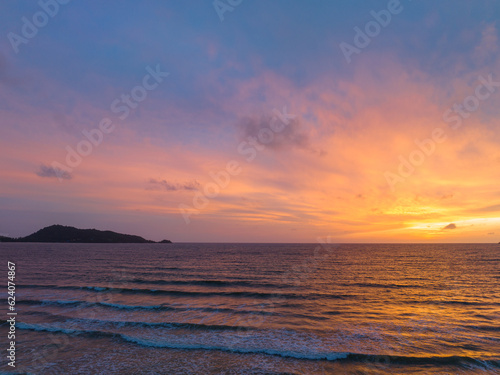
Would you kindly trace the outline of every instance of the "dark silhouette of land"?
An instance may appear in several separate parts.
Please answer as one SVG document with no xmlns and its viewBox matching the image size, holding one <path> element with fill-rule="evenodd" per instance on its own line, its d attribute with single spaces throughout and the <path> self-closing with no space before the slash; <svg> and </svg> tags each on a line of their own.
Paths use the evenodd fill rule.
<svg viewBox="0 0 500 375">
<path fill-rule="evenodd" d="M 0 242 L 31 242 L 54 243 L 157 243 L 154 241 L 147 240 L 140 236 L 117 233 L 112 231 L 102 231 L 94 229 L 80 229 L 69 226 L 53 225 L 52 226 L 46 227 L 28 236 L 19 238 L 11 238 L 3 236 L 0 236 Z M 164 240 L 158 243 L 172 243 L 168 240 Z"/>
</svg>

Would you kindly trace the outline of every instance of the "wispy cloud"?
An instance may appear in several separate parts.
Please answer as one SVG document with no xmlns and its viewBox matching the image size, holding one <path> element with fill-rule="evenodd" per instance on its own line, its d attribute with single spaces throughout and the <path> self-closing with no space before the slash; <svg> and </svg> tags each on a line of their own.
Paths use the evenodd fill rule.
<svg viewBox="0 0 500 375">
<path fill-rule="evenodd" d="M 164 180 L 159 180 L 151 178 L 148 183 L 147 190 L 154 190 L 177 191 L 190 191 L 197 190 L 202 186 L 199 182 L 195 180 L 182 183 L 175 182 Z"/>
<path fill-rule="evenodd" d="M 272 127 L 273 122 L 277 121 L 276 117 L 265 115 L 259 116 L 256 115 L 243 117 L 237 124 L 239 135 L 241 141 L 248 140 L 249 138 L 262 139 L 261 143 L 265 145 L 268 148 L 274 150 L 283 150 L 293 148 L 314 151 L 308 132 L 306 131 L 298 118 L 290 120 L 284 129 L 278 133 L 275 134 L 272 139 L 269 140 L 265 139 L 265 133 L 263 132 Z"/>
<path fill-rule="evenodd" d="M 452 223 L 449 224 L 443 228 L 442 229 L 444 230 L 455 229 L 457 228 L 456 224 Z"/>
<path fill-rule="evenodd" d="M 500 211 L 500 204 L 496 204 L 498 205 L 492 205 L 475 209 L 471 210 L 471 212 L 483 213 L 488 212 L 496 212 Z"/>
<path fill-rule="evenodd" d="M 59 168 L 45 165 L 42 164 L 36 172 L 36 173 L 39 177 L 48 178 L 61 178 L 67 180 L 73 179 L 71 173 L 64 171 Z"/>
<path fill-rule="evenodd" d="M 479 62 L 483 62 L 490 57 L 495 55 L 498 50 L 498 41 L 497 32 L 495 24 L 488 24 L 483 30 L 482 32 L 480 44 L 475 48 L 474 53 L 475 60 Z"/>
</svg>

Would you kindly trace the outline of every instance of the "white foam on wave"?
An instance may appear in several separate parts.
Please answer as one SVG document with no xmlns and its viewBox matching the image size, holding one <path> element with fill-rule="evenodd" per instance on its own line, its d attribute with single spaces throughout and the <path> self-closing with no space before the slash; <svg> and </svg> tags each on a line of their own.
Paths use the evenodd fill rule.
<svg viewBox="0 0 500 375">
<path fill-rule="evenodd" d="M 68 329 L 57 327 L 51 326 L 47 324 L 30 324 L 22 322 L 16 322 L 16 328 L 21 329 L 37 331 L 56 332 L 64 333 L 69 334 L 74 334 L 80 332 L 80 331 L 73 329 Z"/>
<path fill-rule="evenodd" d="M 99 302 L 99 305 L 116 308 L 119 309 L 131 310 L 144 309 L 148 310 L 149 309 L 154 310 L 163 308 L 163 306 L 161 305 L 131 305 L 117 304 L 113 303 Z"/>
<path fill-rule="evenodd" d="M 235 347 L 227 346 L 215 346 L 199 344 L 184 344 L 169 342 L 162 340 L 143 339 L 126 335 L 121 335 L 123 339 L 143 346 L 174 349 L 189 350 L 215 350 L 246 354 L 252 353 L 255 354 L 263 354 L 300 359 L 319 360 L 327 360 L 332 361 L 347 358 L 350 353 L 336 352 L 302 352 L 286 350 L 267 349 Z"/>
<path fill-rule="evenodd" d="M 225 336 L 219 335 L 198 335 L 188 334 L 176 335 L 168 334 L 158 335 L 158 330 L 149 331 L 152 335 L 139 337 L 144 334 L 143 330 L 127 333 L 122 333 L 114 331 L 107 331 L 79 329 L 69 329 L 61 327 L 56 327 L 45 324 L 30 324 L 20 322 L 16 324 L 19 329 L 38 331 L 54 332 L 89 337 L 118 339 L 145 347 L 174 349 L 181 350 L 195 350 L 222 351 L 240 354 L 258 354 L 276 356 L 305 360 L 320 360 L 335 361 L 349 358 L 355 360 L 385 361 L 389 360 L 397 363 L 442 365 L 447 364 L 492 369 L 500 369 L 500 364 L 494 357 L 488 360 L 477 358 L 451 355 L 445 356 L 408 356 L 388 353 L 382 354 L 362 354 L 358 352 L 340 351 L 320 345 L 313 345 L 315 340 L 301 340 L 300 336 L 288 337 L 280 335 L 275 337 L 252 335 L 242 340 L 234 335 Z M 281 338 L 277 343 L 276 338 Z M 321 344 L 318 340 L 317 344 Z"/>
<path fill-rule="evenodd" d="M 263 354 L 300 359 L 319 360 L 335 360 L 347 358 L 349 353 L 330 351 L 316 351 L 312 350 L 306 345 L 284 345 L 281 347 L 263 347 L 265 337 L 255 336 L 248 337 L 244 340 L 239 340 L 233 336 L 226 336 L 223 345 L 216 345 L 214 341 L 220 341 L 221 337 L 205 336 L 205 340 L 199 340 L 203 337 L 199 335 L 186 335 L 178 336 L 169 334 L 162 337 L 156 337 L 157 329 L 148 337 L 133 336 L 129 334 L 115 332 L 78 329 L 71 329 L 45 324 L 31 324 L 20 322 L 16 324 L 19 329 L 31 330 L 34 331 L 56 332 L 75 335 L 85 335 L 87 334 L 119 337 L 128 342 L 147 347 L 164 348 L 186 350 L 214 350 L 245 354 L 249 353 L 258 354 Z M 293 349 L 283 349 L 288 346 Z"/>
</svg>

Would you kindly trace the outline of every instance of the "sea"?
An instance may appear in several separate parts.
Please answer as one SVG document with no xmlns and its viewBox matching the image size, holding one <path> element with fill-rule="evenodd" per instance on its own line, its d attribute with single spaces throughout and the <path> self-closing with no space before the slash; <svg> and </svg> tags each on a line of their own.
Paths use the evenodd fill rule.
<svg viewBox="0 0 500 375">
<path fill-rule="evenodd" d="M 500 244 L 332 244 L 327 242 L 315 244 L 211 244 L 193 243 L 161 244 L 76 244 L 0 243 L 2 297 L 0 305 L 1 374 L 246 374 L 500 374 Z M 15 269 L 14 287 L 8 292 L 8 265 Z M 10 340 L 15 342 L 15 363 L 8 359 Z M 9 323 L 13 315 L 16 321 L 13 329 Z M 15 334 L 15 340 L 7 339 L 10 332 Z"/>
</svg>

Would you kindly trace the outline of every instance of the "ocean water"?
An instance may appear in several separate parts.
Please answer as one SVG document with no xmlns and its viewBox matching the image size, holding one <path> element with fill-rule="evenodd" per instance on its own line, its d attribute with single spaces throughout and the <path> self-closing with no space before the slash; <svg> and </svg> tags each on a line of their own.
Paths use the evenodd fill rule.
<svg viewBox="0 0 500 375">
<path fill-rule="evenodd" d="M 340 245 L 294 244 L 39 244 L 1 243 L 0 250 L 7 285 L 7 260 L 16 263 L 16 369 L 7 366 L 7 287 L 2 290 L 0 340 L 3 344 L 2 373 L 62 374 L 500 374 L 500 246 L 487 244 L 344 244 Z"/>
</svg>

